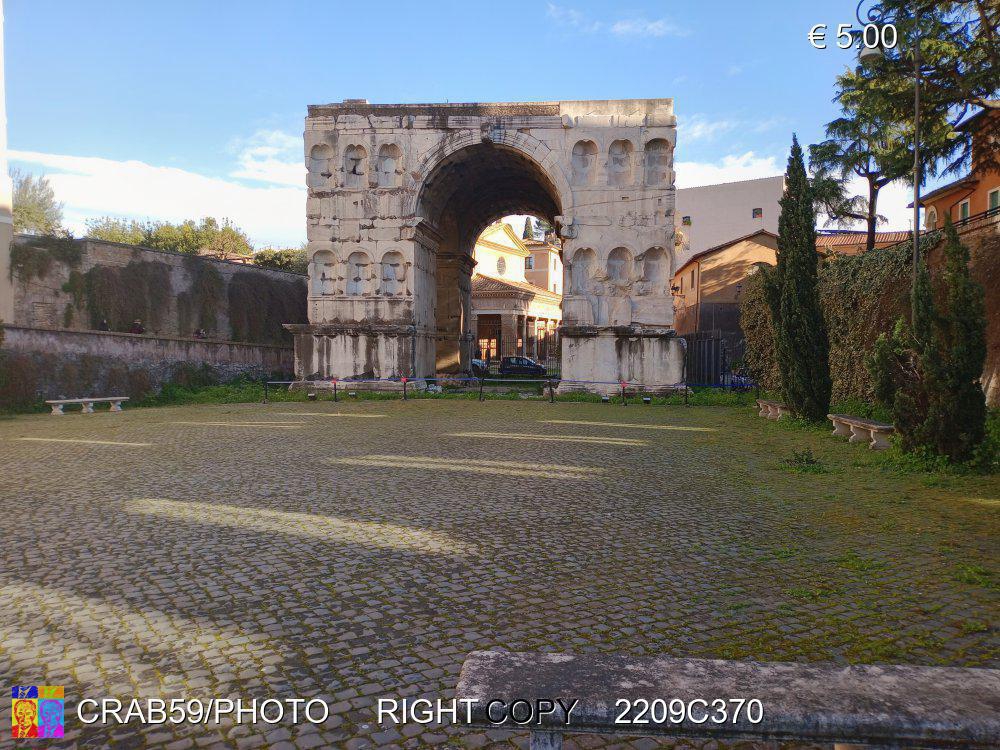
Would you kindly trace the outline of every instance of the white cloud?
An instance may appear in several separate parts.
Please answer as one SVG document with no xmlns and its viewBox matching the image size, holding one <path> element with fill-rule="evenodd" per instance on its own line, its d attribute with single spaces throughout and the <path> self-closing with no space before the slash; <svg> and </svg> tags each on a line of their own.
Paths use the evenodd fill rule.
<svg viewBox="0 0 1000 750">
<path fill-rule="evenodd" d="M 675 163 L 676 179 L 676 187 L 685 188 L 768 177 L 782 174 L 784 170 L 779 165 L 775 157 L 759 157 L 750 151 L 740 155 L 727 155 L 717 162 L 679 162 Z"/>
<path fill-rule="evenodd" d="M 547 13 L 548 17 L 560 24 L 588 33 L 596 32 L 602 28 L 602 24 L 591 19 L 582 12 L 572 8 L 556 5 L 550 2 L 547 6 Z"/>
<path fill-rule="evenodd" d="M 622 18 L 610 21 L 595 20 L 585 13 L 574 8 L 548 3 L 546 13 L 548 17 L 557 23 L 583 33 L 595 33 L 606 30 L 613 35 L 621 38 L 630 37 L 647 37 L 686 36 L 690 34 L 689 30 L 679 26 L 666 18 L 650 19 L 643 17 Z"/>
<path fill-rule="evenodd" d="M 729 66 L 727 70 L 727 76 L 736 76 L 742 73 L 744 69 L 742 65 L 735 64 Z"/>
<path fill-rule="evenodd" d="M 102 158 L 10 150 L 9 159 L 27 166 L 30 171 L 46 174 L 58 199 L 65 204 L 65 224 L 77 234 L 84 234 L 85 219 L 108 215 L 128 218 L 176 221 L 212 216 L 229 219 L 246 231 L 255 245 L 298 245 L 305 237 L 305 188 L 303 179 L 291 180 L 292 165 L 280 166 L 273 153 L 252 151 L 257 148 L 279 148 L 259 142 L 247 148 L 247 157 L 238 157 L 239 167 L 233 174 L 253 175 L 252 179 L 278 184 L 249 186 L 234 180 L 207 176 L 176 168 L 157 166 L 136 160 L 120 161 Z"/>
<path fill-rule="evenodd" d="M 700 114 L 696 114 L 688 118 L 679 118 L 678 125 L 678 135 L 682 142 L 690 142 L 702 140 L 709 141 L 722 134 L 735 129 L 740 124 L 734 120 L 712 119 Z"/>
<path fill-rule="evenodd" d="M 277 130 L 260 130 L 248 138 L 235 140 L 231 146 L 231 150 L 236 152 L 239 168 L 230 173 L 232 177 L 298 187 L 304 185 L 306 170 L 301 156 L 302 148 L 302 139 Z"/>
<path fill-rule="evenodd" d="M 676 36 L 687 36 L 690 32 L 665 19 L 648 20 L 644 18 L 621 19 L 613 23 L 610 28 L 612 34 L 619 36 L 647 36 L 651 37 Z"/>
</svg>

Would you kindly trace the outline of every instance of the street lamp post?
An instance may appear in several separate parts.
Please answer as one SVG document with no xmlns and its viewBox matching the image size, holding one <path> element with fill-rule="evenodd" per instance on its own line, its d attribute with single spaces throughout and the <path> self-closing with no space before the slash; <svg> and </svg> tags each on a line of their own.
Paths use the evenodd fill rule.
<svg viewBox="0 0 1000 750">
<path fill-rule="evenodd" d="M 920 1 L 916 0 L 912 3 L 914 24 L 913 32 L 914 90 L 914 153 L 913 176 L 913 239 L 912 262 L 912 290 L 916 288 L 920 255 L 919 244 L 919 224 L 921 171 L 920 150 L 920 92 L 922 80 L 922 73 L 920 65 Z M 860 0 L 856 12 L 856 17 L 863 27 L 869 24 L 880 25 L 892 21 L 880 3 L 876 3 L 870 7 L 863 18 L 861 10 L 867 0 Z M 883 58 L 883 53 L 879 45 L 869 46 L 862 39 L 859 54 L 859 61 L 864 64 Z M 915 295 L 911 293 L 911 314 L 914 321 L 916 316 Z"/>
</svg>

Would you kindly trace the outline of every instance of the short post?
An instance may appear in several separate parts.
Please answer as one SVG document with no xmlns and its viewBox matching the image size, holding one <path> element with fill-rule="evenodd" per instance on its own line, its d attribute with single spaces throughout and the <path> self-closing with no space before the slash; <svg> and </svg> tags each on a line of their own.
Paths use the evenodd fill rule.
<svg viewBox="0 0 1000 750">
<path fill-rule="evenodd" d="M 401 380 L 403 385 L 403 399 L 404 401 L 408 399 L 407 388 L 407 378 L 402 376 Z"/>
<path fill-rule="evenodd" d="M 483 387 L 484 379 L 483 377 L 479 377 L 479 400 L 481 403 L 484 399 Z"/>
<path fill-rule="evenodd" d="M 552 380 L 550 377 L 548 380 L 549 397 L 550 403 L 554 403 L 554 392 Z"/>
<path fill-rule="evenodd" d="M 689 406 L 688 399 L 689 393 L 689 389 L 685 381 L 683 388 L 684 386 L 684 404 L 685 406 Z"/>
<path fill-rule="evenodd" d="M 623 406 L 627 406 L 626 387 L 626 383 L 624 380 L 620 382 L 621 388 L 622 402 Z"/>
<path fill-rule="evenodd" d="M 333 401 L 337 403 L 338 399 L 337 381 L 334 377 L 333 379 L 331 379 L 333 387 Z"/>
<path fill-rule="evenodd" d="M 530 734 L 529 746 L 529 750 L 561 750 L 562 746 L 562 734 L 558 732 L 533 730 Z"/>
<path fill-rule="evenodd" d="M 265 404 L 269 403 L 268 401 L 268 397 L 269 381 L 265 380 L 263 386 L 264 386 L 263 391 L 263 403 Z"/>
</svg>

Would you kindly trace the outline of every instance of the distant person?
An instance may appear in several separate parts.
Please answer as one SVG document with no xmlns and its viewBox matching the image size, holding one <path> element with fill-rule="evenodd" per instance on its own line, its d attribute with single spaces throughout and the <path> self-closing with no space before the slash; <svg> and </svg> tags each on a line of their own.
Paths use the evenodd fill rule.
<svg viewBox="0 0 1000 750">
<path fill-rule="evenodd" d="M 207 339 L 207 334 L 204 329 L 199 327 L 194 333 L 194 337 L 198 339 Z"/>
<path fill-rule="evenodd" d="M 141 319 L 137 319 L 133 321 L 132 325 L 129 330 L 129 333 L 136 334 L 144 334 L 146 330 L 142 323 Z"/>
<path fill-rule="evenodd" d="M 111 331 L 110 326 L 106 318 L 102 318 L 98 326 L 98 330 L 103 331 Z"/>
</svg>

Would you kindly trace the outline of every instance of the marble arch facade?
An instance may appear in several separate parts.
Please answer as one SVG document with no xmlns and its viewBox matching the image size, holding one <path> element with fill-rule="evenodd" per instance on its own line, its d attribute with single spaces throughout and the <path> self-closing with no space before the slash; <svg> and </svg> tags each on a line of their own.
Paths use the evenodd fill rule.
<svg viewBox="0 0 1000 750">
<path fill-rule="evenodd" d="M 467 371 L 472 349 L 470 302 L 473 247 L 480 231 L 501 216 L 522 212 L 544 217 L 556 226 L 563 243 L 564 277 L 562 375 L 565 380 L 618 382 L 619 378 L 664 387 L 681 381 L 683 350 L 673 331 L 673 306 L 668 282 L 675 269 L 673 233 L 675 120 L 671 99 L 455 104 L 372 105 L 361 99 L 309 107 L 305 131 L 309 273 L 309 324 L 287 325 L 294 335 L 298 378 L 430 377 Z M 574 270 L 576 257 L 587 260 Z"/>
</svg>

